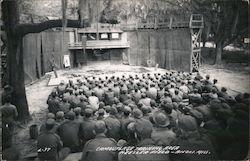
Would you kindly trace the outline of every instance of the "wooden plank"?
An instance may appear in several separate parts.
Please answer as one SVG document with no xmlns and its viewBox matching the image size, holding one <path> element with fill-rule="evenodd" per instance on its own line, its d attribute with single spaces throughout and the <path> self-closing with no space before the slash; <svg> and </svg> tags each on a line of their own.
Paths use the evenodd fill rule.
<svg viewBox="0 0 250 161">
<path fill-rule="evenodd" d="M 37 70 L 38 77 L 39 79 L 42 75 L 42 71 L 41 56 L 41 34 L 37 34 L 37 35 L 36 39 L 37 37 L 36 43 L 37 41 L 36 47 L 37 51 L 36 49 L 37 55 L 36 60 L 37 64 L 37 68 L 38 72 Z"/>
<path fill-rule="evenodd" d="M 29 83 L 35 81 L 37 79 L 36 74 L 36 69 L 37 51 L 37 35 L 39 34 L 27 34 L 23 39 L 23 55 L 25 78 L 25 83 Z"/>
<path fill-rule="evenodd" d="M 125 41 L 117 41 L 101 40 L 97 41 L 99 40 L 95 41 L 87 41 L 86 48 L 87 49 L 101 49 L 118 48 L 129 48 L 130 44 L 129 42 Z M 80 42 L 78 43 L 68 44 L 70 50 L 71 49 L 83 49 L 82 43 Z"/>
<path fill-rule="evenodd" d="M 137 32 L 128 32 L 127 35 L 128 33 L 128 37 L 130 40 L 130 45 L 128 59 L 130 65 L 137 65 L 138 53 L 138 36 Z"/>
</svg>

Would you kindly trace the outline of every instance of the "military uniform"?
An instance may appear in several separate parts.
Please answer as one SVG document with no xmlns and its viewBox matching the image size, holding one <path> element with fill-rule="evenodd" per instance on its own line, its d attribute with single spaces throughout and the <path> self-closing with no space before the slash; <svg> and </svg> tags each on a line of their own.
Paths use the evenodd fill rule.
<svg viewBox="0 0 250 161">
<path fill-rule="evenodd" d="M 99 147 L 117 147 L 117 144 L 115 140 L 111 138 L 107 138 L 104 134 L 99 134 L 93 139 L 88 141 L 85 145 L 83 149 L 83 151 L 81 161 L 116 161 L 117 159 L 117 153 L 114 151 L 97 151 L 96 149 Z"/>
<path fill-rule="evenodd" d="M 152 136 L 151 134 L 152 139 L 156 144 L 157 145 L 162 146 L 166 146 L 170 145 L 174 140 L 175 142 L 176 136 L 176 134 L 171 130 L 167 128 L 169 127 L 156 127 L 153 129 Z"/>
<path fill-rule="evenodd" d="M 104 97 L 104 90 L 101 88 L 95 88 L 94 91 L 96 95 L 100 101 L 103 101 Z"/>
<path fill-rule="evenodd" d="M 151 87 L 151 89 L 150 87 L 148 91 L 149 97 L 150 98 L 152 98 L 150 99 L 156 100 L 157 96 L 157 89 L 155 87 Z"/>
<path fill-rule="evenodd" d="M 6 127 L 6 131 L 7 130 L 9 131 L 11 136 L 13 135 L 15 124 L 15 120 L 18 115 L 18 113 L 16 108 L 17 107 L 9 103 L 5 103 L 4 105 L 0 107 L 1 111 L 2 122 L 4 127 Z"/>
<path fill-rule="evenodd" d="M 150 103 L 151 99 L 149 98 L 143 98 L 139 100 L 139 105 L 140 103 L 146 106 L 151 106 Z"/>
<path fill-rule="evenodd" d="M 105 101 L 106 105 L 113 105 L 114 103 L 114 96 L 115 98 L 114 92 L 109 90 L 109 92 L 108 90 L 105 94 Z"/>
<path fill-rule="evenodd" d="M 41 160 L 63 160 L 68 154 L 70 150 L 67 148 L 63 148 L 63 145 L 60 139 L 60 137 L 56 134 L 52 132 L 46 132 L 39 135 L 37 142 L 37 146 L 38 158 Z"/>
<path fill-rule="evenodd" d="M 118 141 L 120 138 L 120 134 L 121 126 L 120 121 L 113 115 L 111 115 L 107 117 L 104 120 L 105 124 L 106 122 L 107 130 L 107 137 L 113 138 Z"/>
<path fill-rule="evenodd" d="M 48 105 L 48 108 L 49 112 L 56 114 L 59 110 L 60 112 L 59 101 L 55 98 L 51 98 L 47 101 Z"/>
<path fill-rule="evenodd" d="M 84 144 L 89 140 L 94 138 L 95 136 L 94 130 L 95 128 L 95 121 L 90 118 L 84 118 L 84 119 L 80 126 L 80 137 L 82 141 L 83 145 Z"/>
<path fill-rule="evenodd" d="M 127 140 L 128 140 L 129 134 L 127 128 L 128 125 L 132 122 L 134 122 L 134 118 L 133 118 L 129 116 L 124 116 L 120 119 L 121 125 L 121 135 L 122 139 Z"/>
<path fill-rule="evenodd" d="M 64 112 L 65 114 L 69 112 L 70 111 L 70 107 L 71 107 L 70 103 L 67 102 L 67 101 L 63 101 L 59 103 L 59 106 L 60 110 Z"/>
<path fill-rule="evenodd" d="M 138 103 L 142 96 L 141 97 L 141 93 L 138 89 L 138 91 L 133 93 L 133 100 L 134 100 L 137 105 Z"/>
<path fill-rule="evenodd" d="M 74 152 L 79 151 L 80 145 L 80 140 L 79 135 L 80 123 L 75 120 L 69 120 L 60 125 L 58 129 L 58 133 L 61 138 L 63 142 L 64 147 L 68 147 Z"/>
<path fill-rule="evenodd" d="M 98 97 L 94 96 L 90 96 L 88 99 L 88 101 L 94 111 L 98 110 L 99 106 L 99 101 Z"/>
</svg>

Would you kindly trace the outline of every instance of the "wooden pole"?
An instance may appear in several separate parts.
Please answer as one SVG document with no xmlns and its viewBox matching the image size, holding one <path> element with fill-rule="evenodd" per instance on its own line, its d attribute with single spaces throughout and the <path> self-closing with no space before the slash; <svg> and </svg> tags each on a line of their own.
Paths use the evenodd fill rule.
<svg viewBox="0 0 250 161">
<path fill-rule="evenodd" d="M 97 18 L 96 16 L 97 30 L 97 40 L 99 40 L 99 6 L 100 8 L 99 4 L 99 0 L 96 1 L 97 7 L 97 16 L 96 14 Z"/>
<path fill-rule="evenodd" d="M 87 55 L 86 51 L 87 41 L 87 37 L 85 34 L 83 37 L 82 35 L 82 40 L 83 52 L 84 64 L 87 65 Z"/>
<path fill-rule="evenodd" d="M 169 29 L 172 29 L 173 17 L 171 16 L 170 18 Z"/>
<path fill-rule="evenodd" d="M 61 63 L 64 56 L 66 53 L 66 47 L 64 46 L 68 45 L 68 44 L 65 39 L 66 34 L 65 30 L 67 26 L 66 10 L 67 8 L 67 0 L 63 0 L 61 1 L 62 3 L 62 33 L 61 48 L 62 54 L 60 56 L 60 61 Z"/>
</svg>

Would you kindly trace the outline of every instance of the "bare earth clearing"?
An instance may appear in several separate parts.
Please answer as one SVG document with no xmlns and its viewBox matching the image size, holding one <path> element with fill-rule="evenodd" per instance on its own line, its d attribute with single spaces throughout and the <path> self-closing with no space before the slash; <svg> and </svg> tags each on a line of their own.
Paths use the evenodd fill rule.
<svg viewBox="0 0 250 161">
<path fill-rule="evenodd" d="M 62 80 L 66 81 L 69 79 L 75 80 L 81 78 L 81 76 L 93 76 L 100 77 L 113 75 L 120 76 L 124 74 L 131 75 L 145 73 L 149 72 L 150 73 L 163 73 L 167 71 L 164 69 L 159 69 L 142 67 L 121 65 L 111 65 L 106 62 L 102 62 L 104 63 L 91 64 L 86 67 L 75 69 L 70 69 L 62 70 L 58 71 L 59 78 L 54 78 L 53 72 L 49 73 L 42 79 L 35 83 L 31 85 L 26 86 L 26 90 L 29 107 L 33 120 L 26 125 L 22 128 L 18 127 L 14 139 L 15 145 L 17 149 L 21 151 L 21 156 L 23 156 L 36 151 L 36 141 L 30 139 L 29 133 L 29 129 L 30 125 L 35 124 L 40 125 L 45 118 L 47 111 L 47 106 L 46 101 L 49 94 L 55 86 L 50 86 L 53 85 L 59 84 Z M 249 68 L 245 68 L 241 67 L 234 70 L 223 69 L 216 68 L 213 66 L 204 65 L 201 69 L 201 74 L 204 76 L 209 73 L 212 79 L 218 79 L 218 86 L 224 86 L 228 88 L 230 94 L 233 95 L 237 94 L 239 92 L 249 92 L 250 90 Z M 49 83 L 49 75 L 51 75 L 51 80 Z"/>
</svg>

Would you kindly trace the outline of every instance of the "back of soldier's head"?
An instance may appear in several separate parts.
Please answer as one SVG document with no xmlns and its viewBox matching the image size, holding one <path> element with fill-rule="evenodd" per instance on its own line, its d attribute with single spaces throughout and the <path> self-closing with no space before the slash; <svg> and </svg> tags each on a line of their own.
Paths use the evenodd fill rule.
<svg viewBox="0 0 250 161">
<path fill-rule="evenodd" d="M 47 115 L 47 119 L 54 119 L 55 118 L 55 114 L 53 113 L 48 113 Z"/>
<path fill-rule="evenodd" d="M 63 119 L 64 117 L 64 112 L 62 111 L 58 111 L 56 114 L 56 119 L 59 120 Z"/>
<path fill-rule="evenodd" d="M 106 130 L 106 125 L 104 121 L 97 121 L 95 124 L 95 130 L 96 134 L 104 133 Z"/>
<path fill-rule="evenodd" d="M 6 103 L 11 103 L 11 96 L 7 96 L 3 98 L 3 102 Z"/>
<path fill-rule="evenodd" d="M 50 118 L 50 119 L 47 120 L 45 126 L 47 130 L 51 130 L 54 126 L 55 124 L 55 120 Z"/>
<path fill-rule="evenodd" d="M 150 138 L 151 136 L 151 132 L 152 134 L 153 127 L 152 123 L 148 120 L 144 119 L 139 119 L 135 124 L 135 132 L 136 132 L 139 139 L 143 139 Z"/>
<path fill-rule="evenodd" d="M 74 113 L 77 115 L 75 116 L 79 116 L 81 112 L 81 108 L 80 107 L 76 107 L 74 110 Z"/>
<path fill-rule="evenodd" d="M 85 108 L 85 113 L 84 114 L 86 118 L 88 118 L 92 116 L 93 110 L 91 108 L 87 108 L 86 110 Z"/>
<path fill-rule="evenodd" d="M 75 114 L 73 111 L 69 111 L 67 114 L 68 119 L 70 120 L 74 120 L 76 115 Z"/>
</svg>

